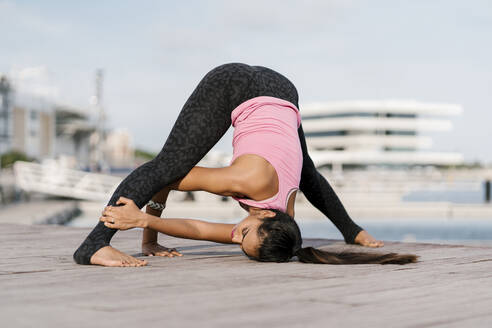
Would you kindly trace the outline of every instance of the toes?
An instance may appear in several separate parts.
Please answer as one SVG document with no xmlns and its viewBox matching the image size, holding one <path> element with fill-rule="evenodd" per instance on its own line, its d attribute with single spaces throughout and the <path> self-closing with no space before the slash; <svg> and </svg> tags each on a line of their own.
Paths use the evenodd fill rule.
<svg viewBox="0 0 492 328">
<path fill-rule="evenodd" d="M 145 266 L 147 263 L 147 261 L 143 260 L 136 259 L 137 262 L 135 262 L 135 266 L 138 267 Z"/>
<path fill-rule="evenodd" d="M 375 246 L 373 247 L 381 247 L 385 244 L 381 241 L 375 241 L 371 243 Z"/>
<path fill-rule="evenodd" d="M 134 260 L 132 257 L 128 256 L 126 258 L 125 256 L 124 263 L 125 261 L 125 266 L 128 267 L 133 266 Z"/>
<path fill-rule="evenodd" d="M 122 267 L 124 266 L 124 262 L 121 260 L 115 260 L 108 262 L 108 266 Z"/>
<path fill-rule="evenodd" d="M 142 260 L 135 258 L 132 257 L 130 262 L 130 266 L 134 267 L 138 267 L 143 266 L 147 264 L 147 261 L 143 260 Z"/>
</svg>

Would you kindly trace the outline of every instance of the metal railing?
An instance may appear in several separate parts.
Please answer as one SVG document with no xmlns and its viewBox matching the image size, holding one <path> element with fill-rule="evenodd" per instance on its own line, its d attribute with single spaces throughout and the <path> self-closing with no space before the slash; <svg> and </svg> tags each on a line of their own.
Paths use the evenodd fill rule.
<svg viewBox="0 0 492 328">
<path fill-rule="evenodd" d="M 101 201 L 106 201 L 111 195 L 121 181 L 121 178 L 109 175 L 87 172 L 71 169 L 64 168 L 55 164 L 41 164 L 18 161 L 14 165 L 14 170 L 16 185 L 23 190 L 29 192 L 36 192 L 84 200 Z"/>
<path fill-rule="evenodd" d="M 405 170 L 398 171 L 386 170 L 369 170 L 334 172 L 322 170 L 321 172 L 330 182 L 336 191 L 343 196 L 374 200 L 379 199 L 386 201 L 389 197 L 395 200 L 401 200 L 402 196 L 410 192 L 423 190 L 434 191 L 455 191 L 459 190 L 472 191 L 481 191 L 485 182 L 492 180 L 492 171 L 488 169 L 470 170 L 449 170 L 445 171 L 435 170 L 415 170 L 411 171 Z M 14 164 L 14 170 L 16 186 L 28 192 L 36 192 L 85 200 L 106 202 L 122 179 L 114 176 L 64 168 L 55 164 L 39 164 L 19 161 Z M 198 199 L 210 199 L 217 196 L 204 197 Z"/>
</svg>

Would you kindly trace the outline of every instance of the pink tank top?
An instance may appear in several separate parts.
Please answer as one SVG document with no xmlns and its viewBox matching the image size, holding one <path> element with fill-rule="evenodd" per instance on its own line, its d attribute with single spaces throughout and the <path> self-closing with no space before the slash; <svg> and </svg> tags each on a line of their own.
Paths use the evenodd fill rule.
<svg viewBox="0 0 492 328">
<path fill-rule="evenodd" d="M 273 208 L 286 212 L 289 196 L 299 188 L 303 157 L 297 130 L 301 123 L 300 115 L 296 106 L 289 102 L 275 97 L 262 96 L 247 100 L 234 109 L 231 114 L 232 124 L 234 128 L 233 141 L 233 155 L 231 163 L 240 156 L 246 154 L 254 154 L 262 157 L 266 160 L 275 168 L 278 178 L 279 186 L 277 194 L 270 198 L 259 201 L 249 199 L 232 197 L 238 201 L 247 205 L 260 208 Z"/>
</svg>

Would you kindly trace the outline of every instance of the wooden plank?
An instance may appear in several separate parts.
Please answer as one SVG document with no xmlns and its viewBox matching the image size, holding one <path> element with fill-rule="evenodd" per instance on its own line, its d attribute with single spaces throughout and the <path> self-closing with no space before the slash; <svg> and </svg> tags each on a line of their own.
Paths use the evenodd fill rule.
<svg viewBox="0 0 492 328">
<path fill-rule="evenodd" d="M 42 224 L 50 221 L 53 223 L 62 224 L 68 222 L 71 218 L 75 216 L 78 210 L 78 202 L 74 201 L 45 199 L 43 200 L 36 200 L 28 202 L 14 203 L 2 208 L 0 212 L 0 223 L 4 223 L 25 224 L 29 225 L 36 224 Z"/>
<path fill-rule="evenodd" d="M 140 268 L 111 268 L 75 265 L 72 260 L 72 252 L 90 230 L 57 226 L 0 224 L 0 314 L 9 327 L 44 327 L 117 326 L 122 327 L 149 326 L 182 327 L 187 326 L 218 327 L 235 326 L 274 327 L 339 326 L 348 327 L 418 327 L 491 326 L 492 320 L 492 248 L 450 245 L 387 242 L 385 247 L 378 251 L 414 253 L 421 256 L 420 262 L 404 266 L 392 265 L 313 265 L 294 262 L 280 264 L 255 262 L 247 259 L 235 245 L 225 245 L 166 237 L 162 238 L 165 245 L 176 247 L 185 255 L 181 258 L 148 257 L 149 266 Z M 114 246 L 128 253 L 139 255 L 140 231 L 119 232 L 114 239 Z M 372 250 L 334 240 L 310 239 L 304 244 L 336 250 Z"/>
</svg>

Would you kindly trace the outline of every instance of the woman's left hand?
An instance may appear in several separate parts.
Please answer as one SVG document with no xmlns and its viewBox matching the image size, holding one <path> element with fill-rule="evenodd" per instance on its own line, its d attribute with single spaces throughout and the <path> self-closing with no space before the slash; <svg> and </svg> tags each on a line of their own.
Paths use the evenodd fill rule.
<svg viewBox="0 0 492 328">
<path fill-rule="evenodd" d="M 122 206 L 106 206 L 102 213 L 100 220 L 105 226 L 110 228 L 122 230 L 126 230 L 138 227 L 145 228 L 145 219 L 143 214 L 140 210 L 136 205 L 133 200 L 124 197 L 120 197 L 116 204 L 125 204 Z"/>
</svg>

